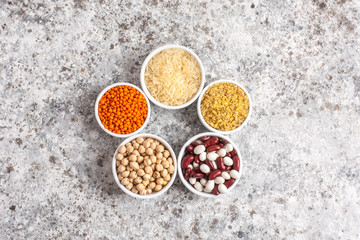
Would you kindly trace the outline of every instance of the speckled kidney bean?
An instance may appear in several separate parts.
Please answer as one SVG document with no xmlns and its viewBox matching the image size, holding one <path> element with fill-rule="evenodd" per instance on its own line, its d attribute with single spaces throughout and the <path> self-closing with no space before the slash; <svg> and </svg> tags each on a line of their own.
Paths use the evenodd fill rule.
<svg viewBox="0 0 360 240">
<path fill-rule="evenodd" d="M 240 158 L 238 156 L 234 156 L 233 159 L 233 169 L 238 171 L 240 167 Z"/>
<path fill-rule="evenodd" d="M 211 138 L 207 140 L 204 144 L 205 147 L 208 148 L 210 146 L 217 144 L 219 141 L 218 137 L 211 137 Z"/>
<path fill-rule="evenodd" d="M 220 150 L 222 148 L 218 145 L 211 145 L 213 146 L 209 146 L 207 149 L 207 152 L 211 152 Z"/>
<path fill-rule="evenodd" d="M 213 171 L 215 169 L 213 164 L 210 160 L 206 159 L 205 161 L 206 165 L 208 165 L 211 171 Z"/>
<path fill-rule="evenodd" d="M 190 154 L 189 154 L 185 156 L 182 161 L 182 168 L 185 168 L 183 169 L 187 168 L 190 163 L 194 160 L 194 156 Z"/>
<path fill-rule="evenodd" d="M 225 171 L 225 166 L 223 160 L 223 158 L 222 157 L 218 157 L 216 160 L 217 167 L 222 171 Z"/>
<path fill-rule="evenodd" d="M 225 180 L 224 184 L 227 188 L 231 188 L 229 187 L 236 181 L 234 179 L 230 179 L 226 181 Z"/>
<path fill-rule="evenodd" d="M 209 180 L 213 180 L 217 177 L 221 176 L 222 172 L 221 170 L 216 170 L 212 171 L 212 172 L 209 176 Z"/>
</svg>

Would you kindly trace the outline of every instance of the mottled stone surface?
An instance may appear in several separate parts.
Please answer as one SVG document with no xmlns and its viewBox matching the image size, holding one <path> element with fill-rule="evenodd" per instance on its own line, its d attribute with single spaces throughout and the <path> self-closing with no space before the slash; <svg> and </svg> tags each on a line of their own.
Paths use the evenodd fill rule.
<svg viewBox="0 0 360 240">
<path fill-rule="evenodd" d="M 131 1 L 8 1 L 0 1 L 0 112 L 0 239 L 142 239 L 235 239 L 359 239 L 360 205 L 360 37 L 360 2 L 356 0 L 318 1 L 211 1 L 168 2 L 156 0 L 138 3 Z M 162 198 L 142 201 L 128 197 L 115 185 L 110 168 L 112 155 L 121 140 L 107 135 L 98 126 L 93 112 L 96 95 L 104 88 L 114 82 L 125 81 L 139 85 L 139 73 L 142 62 L 152 49 L 167 43 L 177 43 L 191 47 L 205 63 L 207 83 L 221 79 L 234 79 L 247 87 L 254 101 L 254 113 L 250 122 L 240 133 L 231 135 L 241 149 L 244 162 L 244 172 L 240 182 L 231 194 L 213 200 L 201 198 L 188 191 L 178 180 Z M 179 111 L 167 111 L 152 105 L 153 111 L 151 122 L 144 131 L 157 134 L 169 141 L 177 153 L 188 138 L 206 130 L 198 121 L 195 104 Z"/>
</svg>

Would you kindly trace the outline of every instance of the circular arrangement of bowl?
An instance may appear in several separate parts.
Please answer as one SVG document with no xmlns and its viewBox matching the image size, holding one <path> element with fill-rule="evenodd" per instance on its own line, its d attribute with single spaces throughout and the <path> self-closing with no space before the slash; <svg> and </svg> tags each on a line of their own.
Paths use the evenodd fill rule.
<svg viewBox="0 0 360 240">
<path fill-rule="evenodd" d="M 252 101 L 250 95 L 246 89 L 241 85 L 238 83 L 234 81 L 228 80 L 221 80 L 213 82 L 204 88 L 200 95 L 198 99 L 197 106 L 197 110 L 198 116 L 202 124 L 209 130 L 219 134 L 231 134 L 236 132 L 243 128 L 249 120 L 252 112 Z M 201 102 L 204 94 L 209 88 L 211 86 L 218 83 L 230 83 L 234 84 L 242 89 L 246 94 L 249 100 L 249 111 L 248 115 L 242 124 L 236 128 L 232 130 L 228 131 L 223 131 L 216 129 L 212 127 L 207 123 L 202 115 L 201 110 Z"/>
<path fill-rule="evenodd" d="M 197 190 L 186 180 L 185 180 L 184 176 L 182 172 L 181 163 L 184 156 L 186 147 L 191 144 L 191 143 L 204 136 L 214 136 L 225 139 L 226 140 L 233 145 L 234 149 L 236 150 L 238 155 L 240 159 L 240 167 L 239 172 L 241 177 L 243 169 L 243 162 L 239 149 L 236 145 L 230 138 L 220 134 L 211 132 L 205 132 L 207 133 L 202 133 L 195 136 L 191 138 L 184 144 L 179 153 L 178 158 L 178 164 L 177 162 L 178 172 L 179 176 L 183 184 L 192 192 L 200 196 L 205 197 L 218 197 L 225 194 L 215 195 L 211 193 L 201 192 Z M 236 186 L 240 179 L 237 179 L 228 189 L 228 193 L 225 193 L 227 194 Z"/>
<path fill-rule="evenodd" d="M 148 99 L 144 93 L 141 89 L 134 85 L 129 83 L 122 82 L 120 83 L 116 83 L 109 86 L 104 89 L 98 96 L 96 100 L 95 107 L 95 113 L 96 119 L 100 127 L 107 133 L 115 137 L 124 138 L 132 136 L 142 131 L 145 127 L 149 121 L 150 117 L 151 110 L 150 107 L 150 103 Z M 98 108 L 99 102 L 103 95 L 110 89 L 121 85 L 125 86 L 129 86 L 134 88 L 140 92 L 144 97 L 146 99 L 148 110 L 147 116 L 142 126 L 137 130 L 131 133 L 127 134 L 119 134 L 112 132 L 105 128 L 101 121 L 99 117 L 98 110 Z"/>
<path fill-rule="evenodd" d="M 188 106 L 194 102 L 199 96 L 204 86 L 205 78 L 205 72 L 204 67 L 199 57 L 191 50 L 183 46 L 177 45 L 166 45 L 156 49 L 149 54 L 145 60 L 142 65 L 140 76 L 140 80 L 142 88 L 144 91 L 147 97 L 156 105 L 163 108 L 171 110 L 179 109 L 184 108 Z M 181 105 L 176 106 L 172 106 L 166 105 L 158 101 L 151 95 L 146 86 L 144 77 L 145 71 L 147 65 L 151 59 L 153 57 L 157 54 L 166 49 L 170 49 L 172 48 L 176 48 L 181 49 L 188 52 L 190 54 L 196 59 L 200 67 L 201 73 L 201 81 L 200 86 L 197 92 L 194 97 L 187 102 Z"/>
<path fill-rule="evenodd" d="M 173 184 L 176 177 L 178 164 L 177 166 L 177 163 L 176 156 L 172 148 L 165 140 L 158 136 L 152 134 L 148 134 L 144 133 L 142 134 L 138 134 L 130 137 L 126 139 L 119 145 L 114 154 L 113 159 L 112 166 L 112 170 L 115 181 L 120 188 L 127 194 L 133 197 L 141 199 L 148 199 L 152 198 L 157 197 L 165 193 L 171 186 Z M 170 153 L 174 163 L 173 163 L 175 168 L 174 172 L 171 177 L 171 179 L 166 186 L 161 189 L 160 191 L 156 192 L 154 192 L 148 195 L 144 195 L 136 194 L 127 189 L 126 188 L 125 186 L 121 184 L 118 178 L 118 176 L 116 168 L 116 154 L 117 154 L 120 147 L 121 146 L 126 144 L 139 137 L 148 138 L 150 138 L 149 137 L 159 141 L 159 142 L 163 144 Z"/>
</svg>

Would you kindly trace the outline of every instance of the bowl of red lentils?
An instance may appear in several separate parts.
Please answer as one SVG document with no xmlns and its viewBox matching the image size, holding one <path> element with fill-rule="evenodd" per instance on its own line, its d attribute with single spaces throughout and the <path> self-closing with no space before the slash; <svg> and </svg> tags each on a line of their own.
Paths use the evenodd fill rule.
<svg viewBox="0 0 360 240">
<path fill-rule="evenodd" d="M 158 136 L 151 134 L 137 134 L 126 139 L 121 143 L 115 152 L 112 164 L 112 170 L 114 178 L 118 186 L 127 194 L 136 198 L 145 199 L 157 197 L 165 193 L 171 186 L 176 178 L 177 168 L 176 156 L 172 148 L 165 140 Z"/>
<path fill-rule="evenodd" d="M 143 130 L 149 121 L 151 109 L 149 101 L 141 89 L 132 84 L 123 82 L 113 84 L 105 88 L 98 96 L 95 105 L 95 113 L 96 119 L 101 128 L 107 133 L 113 136 L 123 138 L 129 137 L 138 133 Z"/>
<path fill-rule="evenodd" d="M 237 82 L 228 80 L 220 80 L 212 83 L 205 87 L 199 97 L 197 104 L 197 108 L 198 116 L 202 124 L 209 130 L 221 134 L 230 134 L 238 131 L 244 127 L 249 120 L 252 112 L 252 102 L 249 94 L 247 90 Z"/>
</svg>

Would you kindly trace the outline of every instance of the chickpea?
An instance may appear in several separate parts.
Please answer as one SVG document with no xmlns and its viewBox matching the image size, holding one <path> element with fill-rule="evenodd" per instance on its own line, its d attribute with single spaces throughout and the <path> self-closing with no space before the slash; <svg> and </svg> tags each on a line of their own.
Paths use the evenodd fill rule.
<svg viewBox="0 0 360 240">
<path fill-rule="evenodd" d="M 132 183 L 133 183 L 134 179 L 130 178 L 129 177 L 129 182 Z"/>
<path fill-rule="evenodd" d="M 149 139 L 145 140 L 143 143 L 143 145 L 145 148 L 149 148 L 150 146 L 150 142 L 147 140 Z"/>
<path fill-rule="evenodd" d="M 142 176 L 144 180 L 150 180 L 151 177 L 150 174 L 145 174 Z"/>
<path fill-rule="evenodd" d="M 150 138 L 146 139 L 151 143 L 154 142 L 154 139 Z"/>
<path fill-rule="evenodd" d="M 120 166 L 120 161 L 118 159 L 116 162 L 116 167 Z"/>
<path fill-rule="evenodd" d="M 145 187 L 150 183 L 149 180 L 143 180 L 142 183 Z"/>
<path fill-rule="evenodd" d="M 129 162 L 127 158 L 125 158 L 121 160 L 121 164 L 124 166 L 126 166 L 130 163 Z"/>
<path fill-rule="evenodd" d="M 171 180 L 171 177 L 169 173 L 168 175 L 164 177 L 164 180 L 168 182 Z"/>
<path fill-rule="evenodd" d="M 144 142 L 144 138 L 140 137 L 136 138 L 136 141 L 138 144 L 142 144 Z"/>
<path fill-rule="evenodd" d="M 136 140 L 135 139 L 131 141 L 131 142 L 132 147 L 135 142 L 136 144 Z"/>
<path fill-rule="evenodd" d="M 168 182 L 164 180 L 162 185 L 164 186 L 167 185 Z"/>
<path fill-rule="evenodd" d="M 121 176 L 121 174 L 118 174 L 118 177 L 120 181 L 125 177 Z"/>
<path fill-rule="evenodd" d="M 157 165 L 153 164 L 152 163 L 151 167 L 153 171 L 155 170 L 155 166 Z"/>
<path fill-rule="evenodd" d="M 126 170 L 126 167 L 124 165 L 120 165 L 117 169 L 117 171 L 121 173 L 122 172 Z"/>
<path fill-rule="evenodd" d="M 156 155 L 157 160 L 158 159 L 162 159 L 163 157 L 162 153 L 158 152 Z"/>
<path fill-rule="evenodd" d="M 144 165 L 147 166 L 151 166 L 152 163 L 150 159 L 145 159 L 144 161 Z"/>
<path fill-rule="evenodd" d="M 119 149 L 118 152 L 121 154 L 125 154 L 126 152 L 126 148 L 123 144 Z"/>
<path fill-rule="evenodd" d="M 162 185 L 156 185 L 154 189 L 156 191 L 160 191 L 162 189 Z"/>
<path fill-rule="evenodd" d="M 157 164 L 161 164 L 162 160 L 161 159 L 157 159 L 155 163 Z"/>
<path fill-rule="evenodd" d="M 123 171 L 121 175 L 124 177 L 128 177 L 130 173 L 129 171 L 124 171 L 124 173 Z"/>
<path fill-rule="evenodd" d="M 132 171 L 129 176 L 131 180 L 132 179 L 135 179 L 137 177 L 137 173 L 134 171 Z"/>
<path fill-rule="evenodd" d="M 165 170 L 161 171 L 161 175 L 162 177 L 166 177 L 168 174 L 168 170 L 167 169 L 163 169 Z"/>
<path fill-rule="evenodd" d="M 137 175 L 140 176 L 144 176 L 145 175 L 145 171 L 142 169 L 138 169 L 137 171 Z"/>
<path fill-rule="evenodd" d="M 147 174 L 151 174 L 153 171 L 151 167 L 152 166 L 146 166 L 145 169 L 145 173 Z"/>
<path fill-rule="evenodd" d="M 140 183 L 136 185 L 137 190 L 140 191 L 146 188 L 145 187 L 142 183 Z"/>
<path fill-rule="evenodd" d="M 146 191 L 147 194 L 151 194 L 152 193 L 152 189 L 147 188 Z"/>
<path fill-rule="evenodd" d="M 145 147 L 142 145 L 140 145 L 138 149 L 138 150 L 140 154 L 145 153 Z"/>
<path fill-rule="evenodd" d="M 161 144 L 156 147 L 156 150 L 158 153 L 162 153 L 164 150 L 165 149 L 163 145 Z"/>
<path fill-rule="evenodd" d="M 166 160 L 170 163 L 168 164 L 173 164 L 173 160 L 170 156 L 168 159 L 164 159 Z"/>
<path fill-rule="evenodd" d="M 128 183 L 126 186 L 127 189 L 130 190 L 132 189 L 133 185 L 132 183 Z"/>
<path fill-rule="evenodd" d="M 127 167 L 126 165 L 126 170 L 129 171 L 131 171 L 131 169 L 129 165 Z"/>
<path fill-rule="evenodd" d="M 138 150 L 135 150 L 131 153 L 134 154 L 136 156 L 140 156 L 140 154 Z"/>
<path fill-rule="evenodd" d="M 132 154 L 131 156 L 130 154 L 129 161 L 133 162 L 137 160 L 137 159 L 136 155 Z"/>
<path fill-rule="evenodd" d="M 149 189 L 154 189 L 156 185 L 156 183 L 154 182 L 150 182 L 148 186 Z"/>
<path fill-rule="evenodd" d="M 169 157 L 170 156 L 170 152 L 167 150 L 166 150 L 162 153 L 165 158 Z"/>
<path fill-rule="evenodd" d="M 168 169 L 168 171 L 170 174 L 174 173 L 175 167 L 172 165 L 170 165 Z"/>
<path fill-rule="evenodd" d="M 131 146 L 127 146 L 126 150 L 128 154 L 132 153 L 134 150 L 134 148 L 130 145 Z"/>
<path fill-rule="evenodd" d="M 167 160 L 163 160 L 161 163 L 162 165 L 165 169 L 169 168 L 170 165 L 168 161 Z"/>
<path fill-rule="evenodd" d="M 144 169 L 145 167 L 145 166 L 142 162 L 139 166 L 140 169 Z"/>
<path fill-rule="evenodd" d="M 138 192 L 140 193 L 138 194 L 142 195 L 146 195 L 147 191 L 144 189 Z"/>
<path fill-rule="evenodd" d="M 161 176 L 159 172 L 154 172 L 153 175 L 154 178 L 159 178 Z"/>
<path fill-rule="evenodd" d="M 142 163 L 144 161 L 144 157 L 140 156 L 137 156 L 137 161 L 138 163 Z"/>
<path fill-rule="evenodd" d="M 116 154 L 116 159 L 118 160 L 122 160 L 124 157 L 124 155 L 120 153 Z"/>
<path fill-rule="evenodd" d="M 125 185 L 125 186 L 129 183 L 129 179 L 128 178 L 124 178 L 121 180 L 121 184 Z"/>
<path fill-rule="evenodd" d="M 158 178 L 156 181 L 157 184 L 162 185 L 164 181 L 164 179 L 162 178 Z"/>
<path fill-rule="evenodd" d="M 130 167 L 135 170 L 139 169 L 139 164 L 136 162 L 130 162 Z"/>
<path fill-rule="evenodd" d="M 156 179 L 152 176 L 150 179 L 150 182 L 154 182 L 155 180 Z"/>
<path fill-rule="evenodd" d="M 155 140 L 154 141 L 155 145 L 157 146 L 161 143 L 159 141 Z"/>
<path fill-rule="evenodd" d="M 150 156 L 153 155 L 153 150 L 151 148 L 147 148 L 145 152 L 146 154 Z"/>
<path fill-rule="evenodd" d="M 153 150 L 157 149 L 156 148 L 156 146 L 155 142 L 153 142 L 150 144 L 150 148 Z"/>
<path fill-rule="evenodd" d="M 164 169 L 162 165 L 161 164 L 157 164 L 156 166 L 156 170 L 160 172 L 161 171 Z"/>
<path fill-rule="evenodd" d="M 133 182 L 137 184 L 142 182 L 142 178 L 141 177 L 137 177 L 133 180 L 135 181 Z"/>
<path fill-rule="evenodd" d="M 134 144 L 133 142 L 133 147 L 135 150 L 134 151 L 138 150 L 138 149 L 140 145 L 136 142 Z"/>
<path fill-rule="evenodd" d="M 157 159 L 156 156 L 152 155 L 151 157 L 150 155 L 150 159 L 152 163 L 155 163 Z"/>
<path fill-rule="evenodd" d="M 133 193 L 137 194 L 138 192 L 138 191 L 134 185 L 131 190 Z"/>
</svg>

